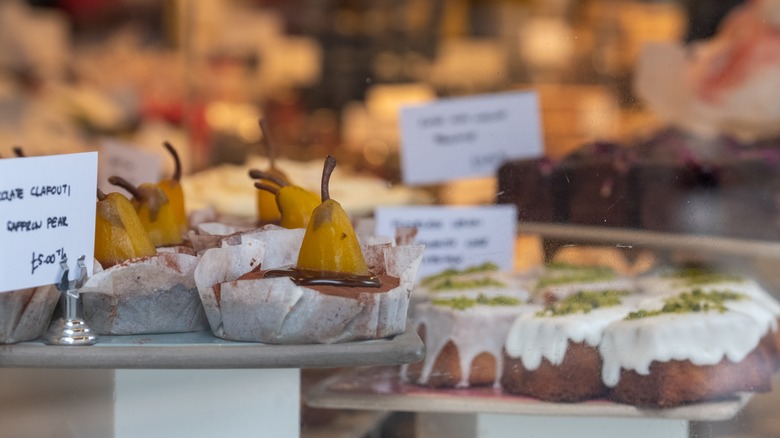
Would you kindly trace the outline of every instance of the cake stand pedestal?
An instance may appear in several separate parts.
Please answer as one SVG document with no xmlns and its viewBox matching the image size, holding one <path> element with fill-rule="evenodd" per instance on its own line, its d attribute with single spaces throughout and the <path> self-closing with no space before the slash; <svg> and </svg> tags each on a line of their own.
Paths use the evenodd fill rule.
<svg viewBox="0 0 780 438">
<path fill-rule="evenodd" d="M 0 435 L 17 437 L 94 438 L 124 438 L 168 436 L 193 438 L 223 436 L 292 438 L 300 436 L 300 368 L 321 368 L 410 363 L 421 359 L 424 351 L 422 342 L 414 331 L 407 327 L 407 332 L 390 339 L 327 345 L 278 345 L 232 342 L 219 339 L 206 332 L 169 335 L 102 336 L 96 345 L 85 347 L 48 346 L 39 341 L 0 346 Z"/>
</svg>

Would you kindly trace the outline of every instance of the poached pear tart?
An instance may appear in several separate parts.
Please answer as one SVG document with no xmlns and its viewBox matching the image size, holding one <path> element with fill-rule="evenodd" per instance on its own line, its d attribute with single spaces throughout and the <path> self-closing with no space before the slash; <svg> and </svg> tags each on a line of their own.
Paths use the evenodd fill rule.
<svg viewBox="0 0 780 438">
<path fill-rule="evenodd" d="M 213 333 L 223 339 L 282 344 L 332 343 L 389 337 L 404 332 L 410 295 L 423 251 L 422 245 L 395 245 L 391 243 L 360 246 L 349 218 L 339 204 L 328 195 L 328 181 L 336 161 L 328 156 L 322 176 L 322 203 L 312 211 L 304 234 L 301 229 L 267 228 L 242 236 L 242 244 L 210 249 L 204 253 L 194 275 Z M 283 224 L 286 209 L 280 204 Z"/>
</svg>

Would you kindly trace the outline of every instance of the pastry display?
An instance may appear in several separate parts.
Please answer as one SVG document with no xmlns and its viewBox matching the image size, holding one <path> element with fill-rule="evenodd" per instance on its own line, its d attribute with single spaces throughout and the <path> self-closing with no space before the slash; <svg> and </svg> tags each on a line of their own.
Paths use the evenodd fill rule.
<svg viewBox="0 0 780 438">
<path fill-rule="evenodd" d="M 730 2 L 7 2 L 25 7 L 0 8 L 0 123 L 1 157 L 89 151 L 83 160 L 129 192 L 96 192 L 94 273 L 52 285 L 13 291 L 0 290 L 0 366 L 41 368 L 39 383 L 7 376 L 10 424 L 2 435 L 79 434 L 125 428 L 128 409 L 136 430 L 182 425 L 231 436 L 266 429 L 309 435 L 552 435 L 578 428 L 579 435 L 662 432 L 747 435 L 780 367 L 780 305 L 770 264 L 780 238 L 780 0 Z M 16 275 L 34 280 L 53 274 L 59 253 L 82 262 L 91 258 L 71 241 L 84 242 L 82 197 L 94 202 L 91 185 L 69 175 L 78 169 L 43 160 L 34 185 L 12 173 L 0 191 L 10 239 L 28 262 Z M 89 347 L 53 347 L 46 332 L 60 298 L 100 337 Z M 155 380 L 129 381 L 120 368 L 183 368 L 192 385 L 155 385 Z M 517 229 L 496 228 L 487 210 L 494 202 L 516 206 Z M 699 267 L 656 267 L 686 259 L 740 267 L 757 277 Z M 85 387 L 57 368 L 113 368 Z M 728 6 L 740 2 L 712 39 L 695 40 Z M 300 367 L 361 367 L 334 377 Z M 404 89 L 437 87 L 417 106 Z M 458 267 L 419 279 L 418 272 L 448 262 Z M 446 182 L 413 186 L 428 173 Z M 555 258 L 552 251 L 571 250 L 579 257 Z M 105 409 L 80 409 L 106 400 Z"/>
<path fill-rule="evenodd" d="M 322 174 L 322 203 L 314 209 L 306 230 L 270 228 L 242 235 L 240 245 L 209 249 L 204 253 L 195 273 L 196 282 L 214 334 L 225 339 L 272 343 L 330 343 L 382 338 L 402 333 L 405 328 L 409 299 L 423 248 L 418 245 L 395 246 L 391 244 L 360 246 L 348 218 L 342 207 L 329 196 L 329 178 L 336 161 L 329 157 Z"/>
</svg>

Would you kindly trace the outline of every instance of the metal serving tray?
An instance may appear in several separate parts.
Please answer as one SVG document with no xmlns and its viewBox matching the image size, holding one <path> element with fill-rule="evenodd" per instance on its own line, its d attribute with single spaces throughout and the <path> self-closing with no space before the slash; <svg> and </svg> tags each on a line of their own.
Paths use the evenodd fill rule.
<svg viewBox="0 0 780 438">
<path fill-rule="evenodd" d="M 228 341 L 215 337 L 209 331 L 190 333 L 120 336 L 101 336 L 97 344 L 90 346 L 49 346 L 40 341 L 26 342 L 0 346 L 0 367 L 75 368 L 144 369 L 289 368 L 325 368 L 351 366 L 390 365 L 416 362 L 424 358 L 424 344 L 408 323 L 405 332 L 392 338 L 334 344 L 298 345 L 277 345 Z"/>
</svg>

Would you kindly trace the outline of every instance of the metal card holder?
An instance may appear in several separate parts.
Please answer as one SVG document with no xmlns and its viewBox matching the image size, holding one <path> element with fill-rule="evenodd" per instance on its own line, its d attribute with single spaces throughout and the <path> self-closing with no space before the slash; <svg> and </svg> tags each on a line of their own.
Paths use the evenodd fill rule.
<svg viewBox="0 0 780 438">
<path fill-rule="evenodd" d="M 60 306 L 65 315 L 53 321 L 43 339 L 46 344 L 53 345 L 75 346 L 92 345 L 98 341 L 97 336 L 89 327 L 86 322 L 81 316 L 81 303 L 79 290 L 87 280 L 87 270 L 85 264 L 85 257 L 81 256 L 77 262 L 79 274 L 76 280 L 69 281 L 69 269 L 66 256 L 61 260 L 60 265 L 63 272 L 60 281 L 57 285 L 57 289 L 61 292 L 60 301 Z"/>
</svg>

